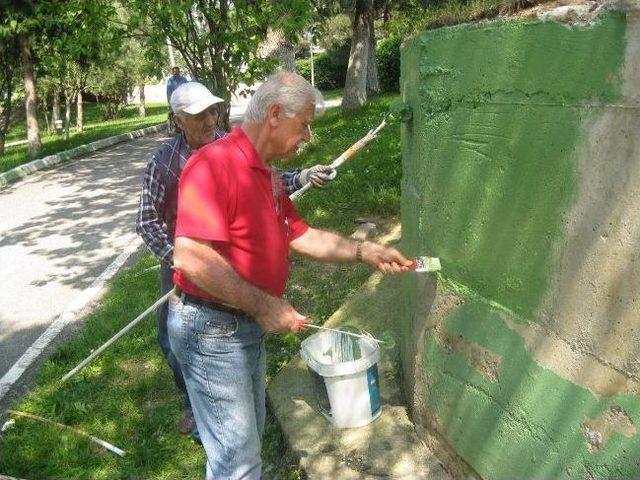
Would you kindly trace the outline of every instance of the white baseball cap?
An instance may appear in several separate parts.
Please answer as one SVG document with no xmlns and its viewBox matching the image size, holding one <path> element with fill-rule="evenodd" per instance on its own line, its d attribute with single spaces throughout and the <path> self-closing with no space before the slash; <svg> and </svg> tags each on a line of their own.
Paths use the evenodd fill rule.
<svg viewBox="0 0 640 480">
<path fill-rule="evenodd" d="M 200 113 L 212 105 L 217 103 L 224 102 L 224 100 L 213 95 L 208 88 L 200 83 L 194 81 L 190 81 L 182 84 L 173 92 L 170 98 L 170 105 L 173 112 L 177 113 L 184 112 L 193 115 Z"/>
</svg>

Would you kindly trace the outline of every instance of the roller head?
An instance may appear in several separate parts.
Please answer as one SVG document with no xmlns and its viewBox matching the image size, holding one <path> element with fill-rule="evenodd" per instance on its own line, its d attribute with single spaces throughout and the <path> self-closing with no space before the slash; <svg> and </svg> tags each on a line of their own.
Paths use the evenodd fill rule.
<svg viewBox="0 0 640 480">
<path fill-rule="evenodd" d="M 407 104 L 403 102 L 394 102 L 390 107 L 390 112 L 392 117 L 402 122 L 407 122 L 411 121 L 412 117 L 412 111 L 411 107 Z"/>
</svg>

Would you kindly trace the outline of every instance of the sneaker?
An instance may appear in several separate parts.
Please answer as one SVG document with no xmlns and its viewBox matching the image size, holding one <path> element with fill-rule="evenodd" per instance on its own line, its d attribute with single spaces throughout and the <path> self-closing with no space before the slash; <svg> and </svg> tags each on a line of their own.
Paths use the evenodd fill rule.
<svg viewBox="0 0 640 480">
<path fill-rule="evenodd" d="M 196 426 L 194 416 L 188 411 L 184 411 L 182 415 L 177 424 L 177 427 L 180 433 L 185 434 L 191 434 L 195 427 Z"/>
</svg>

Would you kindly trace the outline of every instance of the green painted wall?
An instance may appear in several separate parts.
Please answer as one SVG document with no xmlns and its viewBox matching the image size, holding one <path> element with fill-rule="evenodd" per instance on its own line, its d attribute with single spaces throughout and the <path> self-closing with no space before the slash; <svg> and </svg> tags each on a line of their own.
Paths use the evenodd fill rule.
<svg viewBox="0 0 640 480">
<path fill-rule="evenodd" d="M 457 309 L 443 322 L 442 333 L 428 333 L 423 361 L 429 371 L 429 380 L 422 393 L 432 412 L 446 427 L 448 440 L 456 451 L 485 479 L 535 479 L 584 478 L 587 471 L 596 478 L 640 478 L 640 435 L 629 436 L 625 428 L 614 429 L 598 451 L 591 453 L 585 438 L 584 424 L 608 411 L 622 409 L 631 421 L 640 422 L 640 405 L 636 395 L 622 395 L 602 400 L 580 387 L 537 365 L 524 347 L 522 339 L 506 326 L 502 318 L 503 313 L 477 301 L 470 301 Z M 482 367 L 474 366 L 468 357 L 484 349 L 492 352 L 498 358 L 497 379 L 482 372 Z M 451 338 L 455 338 L 464 345 L 471 345 L 474 349 L 451 348 Z"/>
<path fill-rule="evenodd" d="M 575 193 L 576 149 L 580 140 L 580 125 L 586 110 L 580 105 L 615 101 L 620 91 L 620 69 L 624 53 L 625 19 L 623 15 L 612 15 L 590 28 L 571 29 L 557 23 L 501 22 L 482 27 L 465 26 L 426 32 L 407 44 L 402 51 L 402 91 L 404 99 L 413 109 L 414 121 L 403 130 L 403 235 L 413 250 L 440 256 L 447 273 L 458 281 L 524 316 L 534 317 L 552 272 L 551 248 L 562 234 L 563 217 Z"/>
<path fill-rule="evenodd" d="M 556 351 L 549 353 L 550 361 L 544 364 L 521 335 L 526 329 L 547 332 L 548 338 L 574 346 L 586 358 L 608 368 L 607 350 L 595 353 L 586 347 L 593 338 L 588 318 L 578 320 L 586 333 L 574 343 L 560 337 L 562 319 L 556 319 L 549 300 L 558 286 L 563 249 L 572 243 L 567 234 L 575 212 L 590 211 L 583 177 L 589 123 L 616 114 L 617 103 L 623 103 L 628 14 L 610 11 L 588 26 L 572 27 L 557 23 L 520 20 L 454 27 L 427 32 L 407 42 L 402 49 L 401 92 L 414 117 L 402 127 L 403 170 L 402 223 L 404 249 L 409 253 L 441 257 L 443 274 L 431 283 L 415 275 L 403 277 L 404 289 L 400 346 L 407 394 L 416 420 L 444 440 L 448 449 L 485 479 L 541 478 L 640 478 L 640 437 L 635 426 L 640 422 L 639 397 L 621 387 L 618 394 L 598 395 L 581 383 L 579 371 L 568 374 L 552 367 L 563 362 Z M 638 288 L 617 304 L 619 317 L 630 315 Z M 613 372 L 635 380 L 638 373 L 630 368 Z M 592 197 L 615 195 L 615 190 L 601 188 Z M 575 208 L 579 198 L 587 198 L 586 208 Z M 583 285 L 577 269 L 572 280 Z M 594 297 L 610 294 L 613 290 L 594 293 Z M 607 158 L 601 159 L 603 169 L 607 169 Z M 620 220 L 612 215 L 610 225 Z"/>
</svg>

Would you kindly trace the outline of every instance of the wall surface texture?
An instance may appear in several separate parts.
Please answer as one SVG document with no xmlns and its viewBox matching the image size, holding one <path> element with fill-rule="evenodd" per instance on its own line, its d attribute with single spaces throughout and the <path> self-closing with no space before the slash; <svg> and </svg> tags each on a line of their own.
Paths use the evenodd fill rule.
<svg viewBox="0 0 640 480">
<path fill-rule="evenodd" d="M 406 252 L 440 257 L 444 270 L 438 278 L 409 275 L 404 280 L 402 357 L 405 385 L 416 423 L 425 427 L 425 435 L 460 473 L 472 470 L 485 479 L 543 478 L 640 478 L 640 463 L 640 169 L 640 13 L 608 9 L 588 24 L 580 26 L 529 20 L 505 21 L 432 30 L 407 41 L 402 50 L 402 94 L 414 117 L 402 129 L 403 166 L 402 225 Z"/>
</svg>

